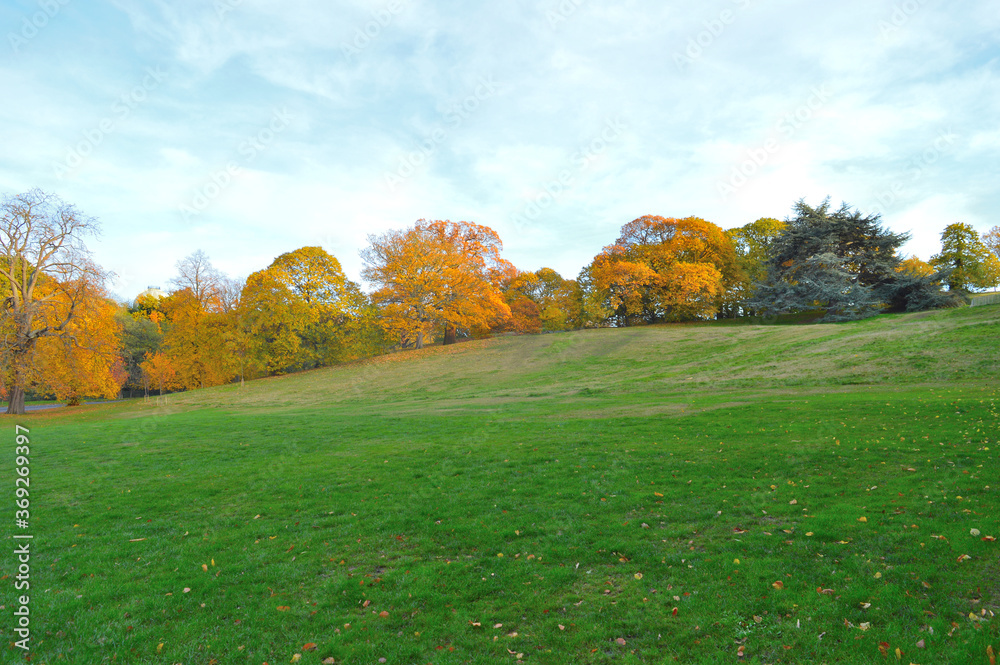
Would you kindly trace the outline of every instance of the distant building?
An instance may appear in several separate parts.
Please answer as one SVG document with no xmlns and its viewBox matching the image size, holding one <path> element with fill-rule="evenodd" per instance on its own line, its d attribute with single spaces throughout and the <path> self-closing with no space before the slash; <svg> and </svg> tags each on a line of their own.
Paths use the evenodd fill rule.
<svg viewBox="0 0 1000 665">
<path fill-rule="evenodd" d="M 169 295 L 158 286 L 148 286 L 146 290 L 137 295 L 137 299 L 145 297 L 152 297 L 157 299 L 157 300 L 168 296 Z"/>
</svg>

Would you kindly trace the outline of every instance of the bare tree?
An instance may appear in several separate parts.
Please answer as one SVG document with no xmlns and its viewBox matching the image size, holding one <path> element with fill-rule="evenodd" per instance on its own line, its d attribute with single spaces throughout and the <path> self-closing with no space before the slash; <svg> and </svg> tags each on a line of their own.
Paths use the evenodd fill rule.
<svg viewBox="0 0 1000 665">
<path fill-rule="evenodd" d="M 190 289 L 198 301 L 207 309 L 215 309 L 219 307 L 224 285 L 225 276 L 213 266 L 206 253 L 200 249 L 176 263 L 176 268 L 179 274 L 170 281 L 178 290 Z"/>
<path fill-rule="evenodd" d="M 34 354 L 39 338 L 56 336 L 69 340 L 73 334 L 70 325 L 78 316 L 84 299 L 92 297 L 94 285 L 103 285 L 107 275 L 93 262 L 83 240 L 87 236 L 96 236 L 100 230 L 98 222 L 57 197 L 37 189 L 5 198 L 0 206 L 0 296 L 3 302 L 0 311 L 0 352 L 3 362 L 3 382 L 9 393 L 7 414 L 24 414 L 25 388 L 31 383 L 36 371 Z"/>
<path fill-rule="evenodd" d="M 221 311 L 226 314 L 231 313 L 239 307 L 242 293 L 246 280 L 241 278 L 232 278 L 224 276 L 219 281 L 218 298 Z"/>
</svg>

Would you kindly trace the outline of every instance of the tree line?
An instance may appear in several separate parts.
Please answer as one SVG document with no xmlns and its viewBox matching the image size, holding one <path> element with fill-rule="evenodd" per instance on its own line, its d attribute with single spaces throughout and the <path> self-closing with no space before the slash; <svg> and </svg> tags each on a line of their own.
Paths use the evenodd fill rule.
<svg viewBox="0 0 1000 665">
<path fill-rule="evenodd" d="M 177 262 L 169 293 L 145 292 L 127 304 L 112 301 L 106 287 L 110 274 L 94 263 L 84 241 L 98 232 L 98 222 L 57 197 L 37 189 L 4 198 L 0 220 L 0 275 L 3 291 L 1 389 L 10 413 L 22 413 L 26 396 L 47 396 L 79 403 L 83 398 L 157 393 L 205 387 L 365 359 L 396 350 L 506 333 L 531 334 L 589 328 L 813 312 L 820 321 L 841 321 L 875 315 L 958 305 L 969 292 L 1000 284 L 1000 227 L 981 236 L 969 225 L 957 222 L 943 229 L 941 250 L 927 262 L 898 253 L 909 236 L 885 230 L 878 215 L 864 215 L 846 205 L 834 210 L 828 200 L 814 208 L 800 200 L 787 220 L 765 218 L 728 231 L 701 218 L 640 217 L 624 225 L 617 240 L 602 249 L 575 279 L 566 279 L 550 268 L 522 271 L 502 257 L 502 240 L 492 228 L 469 222 L 419 220 L 411 227 L 368 236 L 362 277 L 374 288 L 368 293 L 345 275 L 339 261 L 320 247 L 303 247 L 279 256 L 268 266 L 240 280 L 221 274 L 201 250 Z"/>
</svg>

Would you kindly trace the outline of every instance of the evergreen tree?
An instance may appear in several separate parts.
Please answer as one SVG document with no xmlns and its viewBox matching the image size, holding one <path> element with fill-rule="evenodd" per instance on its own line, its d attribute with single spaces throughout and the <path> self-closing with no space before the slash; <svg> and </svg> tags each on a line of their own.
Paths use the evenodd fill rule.
<svg viewBox="0 0 1000 665">
<path fill-rule="evenodd" d="M 839 321 L 863 318 L 885 311 L 911 311 L 950 304 L 951 297 L 941 293 L 940 281 L 947 275 L 943 272 L 921 276 L 899 271 L 901 260 L 896 250 L 909 239 L 908 234 L 896 234 L 882 227 L 879 215 L 864 215 L 845 204 L 833 212 L 828 199 L 815 209 L 801 200 L 795 204 L 796 217 L 787 220 L 785 229 L 772 245 L 765 282 L 759 285 L 755 296 L 749 304 L 752 308 L 777 313 L 825 309 L 824 321 Z"/>
</svg>

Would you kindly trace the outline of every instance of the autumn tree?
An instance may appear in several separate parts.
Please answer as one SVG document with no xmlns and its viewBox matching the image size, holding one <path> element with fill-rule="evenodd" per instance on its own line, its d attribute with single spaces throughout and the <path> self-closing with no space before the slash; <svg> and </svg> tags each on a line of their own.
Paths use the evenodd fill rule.
<svg viewBox="0 0 1000 665">
<path fill-rule="evenodd" d="M 123 307 L 118 310 L 116 317 L 121 334 L 122 359 L 127 377 L 126 387 L 129 391 L 142 389 L 144 396 L 148 396 L 150 384 L 148 376 L 142 367 L 148 356 L 156 353 L 162 345 L 163 333 L 157 321 L 149 315 L 148 311 L 139 309 L 135 311 Z"/>
<path fill-rule="evenodd" d="M 346 277 L 338 260 L 320 247 L 304 247 L 277 257 L 269 267 L 250 275 L 242 292 L 237 313 L 242 319 L 249 337 L 252 365 L 258 371 L 269 374 L 313 368 L 374 355 L 382 350 L 381 338 L 382 334 L 376 310 L 357 284 Z"/>
<path fill-rule="evenodd" d="M 942 247 L 941 252 L 931 257 L 930 264 L 939 269 L 949 269 L 950 273 L 945 281 L 951 291 L 971 291 L 997 286 L 1000 282 L 1000 259 L 981 238 L 971 225 L 963 223 L 954 223 L 947 226 L 942 234 Z"/>
<path fill-rule="evenodd" d="M 268 269 L 293 295 L 304 303 L 307 314 L 306 324 L 301 333 L 301 340 L 304 356 L 301 363 L 304 368 L 323 366 L 358 357 L 366 353 L 354 348 L 370 331 L 365 328 L 365 322 L 369 321 L 368 300 L 359 285 L 346 277 L 339 261 L 320 247 L 304 247 L 277 257 Z"/>
<path fill-rule="evenodd" d="M 896 270 L 902 261 L 896 251 L 909 238 L 908 234 L 896 234 L 882 227 L 879 215 L 864 215 L 845 204 L 833 211 L 829 199 L 814 209 L 801 200 L 795 204 L 796 216 L 786 221 L 786 227 L 773 243 L 766 281 L 759 286 L 751 303 L 752 308 L 778 313 L 817 310 L 825 311 L 824 321 L 837 321 L 857 319 L 887 311 L 912 311 L 949 304 L 950 297 L 941 293 L 940 280 L 944 275 L 916 276 Z"/>
<path fill-rule="evenodd" d="M 617 325 L 706 318 L 715 315 L 720 309 L 724 293 L 739 278 L 739 269 L 732 243 L 720 227 L 697 217 L 681 219 L 645 216 L 623 225 L 619 239 L 595 258 L 589 269 L 592 286 Z"/>
<path fill-rule="evenodd" d="M 379 236 L 369 235 L 369 247 L 361 252 L 365 265 L 362 276 L 378 288 L 372 298 L 381 305 L 387 329 L 395 338 L 421 349 L 426 338 L 438 331 L 443 333 L 445 343 L 453 343 L 459 330 L 487 329 L 512 315 L 501 293 L 501 280 L 513 267 L 500 256 L 502 244 L 498 235 L 490 228 L 468 222 L 433 221 L 419 220 L 413 227 L 404 231 L 389 231 Z"/>
<path fill-rule="evenodd" d="M 897 272 L 904 273 L 920 277 L 928 277 L 933 275 L 938 272 L 933 266 L 914 255 L 901 260 L 899 264 L 896 268 Z"/>
<path fill-rule="evenodd" d="M 265 269 L 251 274 L 247 279 L 241 298 L 240 307 L 248 335 L 251 365 L 255 371 L 270 375 L 290 371 L 296 368 L 300 355 L 302 334 L 307 324 L 308 314 L 306 303 L 294 295 L 273 271 Z"/>
<path fill-rule="evenodd" d="M 165 318 L 162 324 L 163 340 L 160 353 L 172 369 L 173 376 L 168 389 L 191 389 L 209 387 L 226 383 L 236 375 L 233 359 L 227 348 L 224 316 L 221 312 L 209 310 L 190 288 L 185 288 L 174 292 L 159 302 Z"/>
<path fill-rule="evenodd" d="M 501 280 L 501 290 L 505 301 L 510 309 L 511 316 L 497 323 L 494 328 L 495 332 L 511 332 L 519 334 L 533 334 L 542 332 L 541 309 L 536 301 L 529 295 L 537 285 L 538 279 L 534 272 L 515 270 Z"/>
<path fill-rule="evenodd" d="M 565 279 L 551 268 L 544 267 L 532 273 L 525 273 L 526 278 L 511 286 L 538 306 L 541 330 L 546 332 L 563 331 L 583 327 L 582 318 L 582 292 L 576 281 Z"/>
<path fill-rule="evenodd" d="M 1000 258 L 1000 226 L 995 226 L 984 234 L 982 238 L 984 244 L 992 251 L 994 255 Z"/>
<path fill-rule="evenodd" d="M 79 405 L 87 397 L 100 397 L 106 399 L 117 399 L 127 379 L 127 373 L 121 352 L 121 333 L 117 318 L 119 306 L 110 299 L 104 291 L 92 285 L 87 285 L 91 292 L 76 303 L 76 314 L 66 327 L 67 335 L 42 337 L 39 341 L 37 351 L 38 378 L 32 387 L 35 391 L 48 393 L 72 406 Z M 61 292 L 51 294 L 58 309 L 57 318 L 65 317 L 72 302 Z"/>
<path fill-rule="evenodd" d="M 2 357 L 3 385 L 9 399 L 7 414 L 24 414 L 25 390 L 40 380 L 39 341 L 48 338 L 58 338 L 70 344 L 84 345 L 82 318 L 95 298 L 100 298 L 106 275 L 90 258 L 84 239 L 99 232 L 97 221 L 53 195 L 34 188 L 26 193 L 5 197 L 0 205 L 0 270 L 2 306 L 0 313 L 0 353 Z"/>
<path fill-rule="evenodd" d="M 784 222 L 771 218 L 761 218 L 752 223 L 726 231 L 726 235 L 732 241 L 739 268 L 739 279 L 735 280 L 726 296 L 725 312 L 726 316 L 753 315 L 753 311 L 748 308 L 747 304 L 753 297 L 758 284 L 765 281 L 767 274 L 767 267 L 773 245 L 786 226 Z"/>
<path fill-rule="evenodd" d="M 178 274 L 170 281 L 177 291 L 188 289 L 205 310 L 212 310 L 221 306 L 220 299 L 223 293 L 226 277 L 214 267 L 206 253 L 200 249 L 175 264 Z"/>
</svg>

